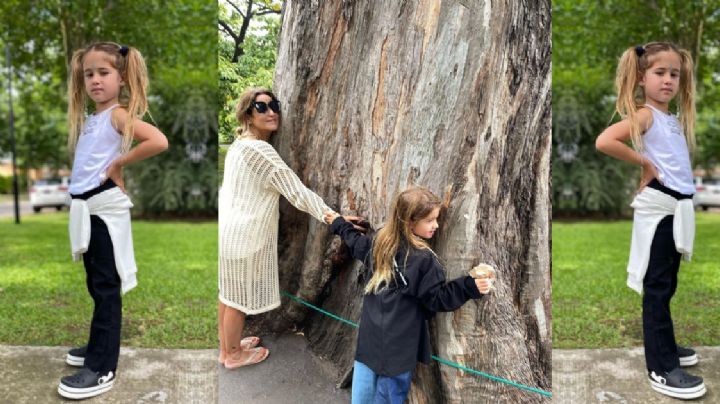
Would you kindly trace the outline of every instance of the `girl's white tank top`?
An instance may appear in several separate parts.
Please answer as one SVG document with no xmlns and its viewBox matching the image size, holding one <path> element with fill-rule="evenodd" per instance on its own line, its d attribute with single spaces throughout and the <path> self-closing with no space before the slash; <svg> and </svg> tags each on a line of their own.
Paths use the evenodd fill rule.
<svg viewBox="0 0 720 404">
<path fill-rule="evenodd" d="M 69 192 L 76 195 L 86 192 L 99 186 L 107 179 L 106 172 L 110 164 L 121 155 L 122 135 L 111 125 L 111 111 L 118 105 L 114 105 L 99 113 L 88 116 L 83 127 L 77 143 L 72 170 Z"/>
<path fill-rule="evenodd" d="M 683 194 L 694 194 L 695 190 L 688 146 L 679 121 L 675 115 L 665 113 L 651 106 L 646 104 L 653 114 L 653 122 L 651 126 L 642 136 L 643 144 L 643 156 L 649 159 L 658 170 L 660 182 L 667 187 Z"/>
</svg>

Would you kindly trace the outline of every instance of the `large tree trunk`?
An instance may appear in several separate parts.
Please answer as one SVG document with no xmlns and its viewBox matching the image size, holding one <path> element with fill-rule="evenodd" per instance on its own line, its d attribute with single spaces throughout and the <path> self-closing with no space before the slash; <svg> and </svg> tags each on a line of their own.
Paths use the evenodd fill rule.
<svg viewBox="0 0 720 404">
<path fill-rule="evenodd" d="M 549 390 L 551 358 L 549 221 L 550 91 L 550 2 L 484 1 L 288 1 L 285 5 L 275 81 L 277 94 L 284 104 L 281 135 L 274 139 L 275 146 L 306 184 L 343 213 L 364 215 L 376 229 L 386 218 L 392 197 L 410 184 L 419 184 L 448 199 L 449 206 L 433 247 L 444 263 L 448 279 L 459 277 L 478 262 L 492 263 L 498 270 L 497 291 L 484 300 L 469 302 L 456 312 L 438 314 L 432 322 L 433 350 L 442 358 L 527 385 Z M 357 321 L 362 301 L 358 262 L 331 275 L 330 258 L 338 241 L 329 237 L 326 226 L 284 204 L 281 208 L 280 268 L 282 289 L 321 305 L 326 310 Z M 410 402 L 543 402 L 549 398 L 435 363 L 430 366 L 418 365 Z M 314 349 L 347 371 L 352 364 L 357 330 L 284 299 L 280 313 L 262 318 L 262 327 L 280 330 L 296 325 L 303 326 Z"/>
</svg>

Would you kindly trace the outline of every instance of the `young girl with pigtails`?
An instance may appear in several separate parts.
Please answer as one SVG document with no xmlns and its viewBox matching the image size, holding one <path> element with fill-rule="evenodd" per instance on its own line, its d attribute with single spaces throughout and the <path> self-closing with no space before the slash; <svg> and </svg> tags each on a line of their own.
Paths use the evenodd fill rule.
<svg viewBox="0 0 720 404">
<path fill-rule="evenodd" d="M 134 258 L 129 209 L 133 206 L 125 191 L 122 171 L 123 167 L 146 159 L 167 149 L 167 139 L 157 128 L 141 120 L 148 109 L 147 95 L 148 75 L 142 55 L 137 49 L 110 42 L 99 42 L 74 52 L 70 66 L 68 89 L 68 116 L 69 126 L 68 147 L 73 163 L 69 191 L 72 198 L 69 223 L 70 241 L 73 259 L 84 263 L 87 288 L 94 302 L 94 308 L 87 345 L 70 350 L 66 358 L 66 364 L 82 368 L 74 374 L 62 378 L 57 391 L 61 396 L 73 399 L 89 398 L 107 392 L 114 384 L 119 353 L 122 312 L 121 295 L 136 286 L 136 266 Z M 89 103 L 93 112 L 86 116 Z M 139 143 L 131 148 L 133 140 Z"/>
<path fill-rule="evenodd" d="M 702 378 L 688 374 L 681 368 L 698 363 L 697 354 L 691 349 L 676 344 L 670 310 L 670 301 L 676 291 L 681 258 L 689 260 L 692 253 L 695 229 L 692 197 L 695 191 L 691 161 L 691 153 L 695 148 L 694 125 L 695 119 L 693 65 L 692 57 L 687 51 L 667 42 L 653 42 L 645 45 L 628 48 L 620 58 L 616 80 L 617 97 L 616 110 L 623 119 L 604 130 L 596 140 L 596 149 L 610 156 L 641 167 L 639 190 L 631 205 L 634 209 L 634 215 L 627 285 L 642 295 L 642 315 L 645 356 L 648 379 L 652 389 L 662 394 L 681 399 L 691 399 L 703 396 L 707 392 Z M 677 116 L 670 112 L 671 103 L 675 98 L 678 111 Z M 630 139 L 632 147 L 625 144 Z"/>
</svg>

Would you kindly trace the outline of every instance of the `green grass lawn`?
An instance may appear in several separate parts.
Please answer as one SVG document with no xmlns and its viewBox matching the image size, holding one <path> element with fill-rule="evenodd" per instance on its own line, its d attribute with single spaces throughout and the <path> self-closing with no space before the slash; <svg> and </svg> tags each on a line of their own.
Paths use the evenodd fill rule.
<svg viewBox="0 0 720 404">
<path fill-rule="evenodd" d="M 626 268 L 629 251 L 632 221 L 564 223 L 552 222 L 553 348 L 601 348 L 642 346 L 641 296 L 626 286 L 627 273 Z M 720 345 L 720 269 L 720 214 L 698 213 L 694 252 L 692 262 L 682 262 L 679 275 L 678 288 L 671 305 L 676 338 L 680 344 L 699 345 Z"/>
<path fill-rule="evenodd" d="M 138 267 L 138 286 L 123 296 L 123 315 L 122 344 L 127 346 L 177 348 L 208 348 L 216 346 L 217 274 L 217 223 L 158 222 L 134 221 L 132 225 L 136 260 Z M 87 341 L 92 310 L 92 301 L 86 289 L 83 262 L 72 262 L 67 231 L 68 219 L 67 212 L 47 214 L 23 216 L 22 225 L 15 225 L 11 218 L 0 218 L 0 225 L 0 340 L 1 344 L 54 345 L 79 345 Z"/>
</svg>

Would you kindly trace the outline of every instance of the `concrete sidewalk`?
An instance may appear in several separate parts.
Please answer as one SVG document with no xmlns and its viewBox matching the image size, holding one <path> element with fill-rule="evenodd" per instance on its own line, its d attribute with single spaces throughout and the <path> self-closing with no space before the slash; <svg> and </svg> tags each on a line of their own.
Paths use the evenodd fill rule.
<svg viewBox="0 0 720 404">
<path fill-rule="evenodd" d="M 339 377 L 330 365 L 313 354 L 307 347 L 307 340 L 301 335 L 286 334 L 275 336 L 262 336 L 262 345 L 270 349 L 270 357 L 260 364 L 229 371 L 217 363 L 217 349 L 200 350 L 121 348 L 118 377 L 112 389 L 108 393 L 81 402 L 91 404 L 107 403 L 112 404 L 122 403 L 143 404 L 155 403 L 240 404 L 283 404 L 350 403 L 350 389 L 337 389 L 335 385 Z M 70 403 L 58 395 L 57 388 L 60 377 L 74 373 L 76 369 L 64 363 L 67 347 L 0 346 L 0 403 L 24 404 Z"/>
<path fill-rule="evenodd" d="M 219 404 L 285 404 L 350 403 L 350 389 L 339 389 L 335 386 L 340 377 L 332 366 L 319 358 L 307 349 L 307 341 L 302 335 L 284 334 L 276 336 L 261 336 L 262 340 L 261 345 L 270 350 L 270 356 L 261 363 L 228 371 L 219 365 Z"/>
<path fill-rule="evenodd" d="M 645 370 L 644 352 L 642 347 L 629 349 L 594 349 L 566 350 L 554 349 L 552 355 L 553 403 L 615 403 L 622 404 L 641 403 L 676 404 L 683 401 L 667 397 L 651 389 Z M 694 403 L 720 403 L 720 347 L 692 347 L 698 352 L 699 364 L 685 369 L 692 374 L 703 378 L 708 391 L 702 399 L 693 400 Z"/>
<path fill-rule="evenodd" d="M 88 404 L 97 403 L 215 403 L 217 399 L 217 350 L 151 349 L 121 348 L 117 380 L 110 391 L 95 398 L 81 401 Z M 0 346 L 0 402 L 16 404 L 29 403 L 37 404 L 74 402 L 61 397 L 57 392 L 60 377 L 74 373 L 77 368 L 66 365 L 64 361 L 68 347 L 59 347 Z"/>
</svg>

